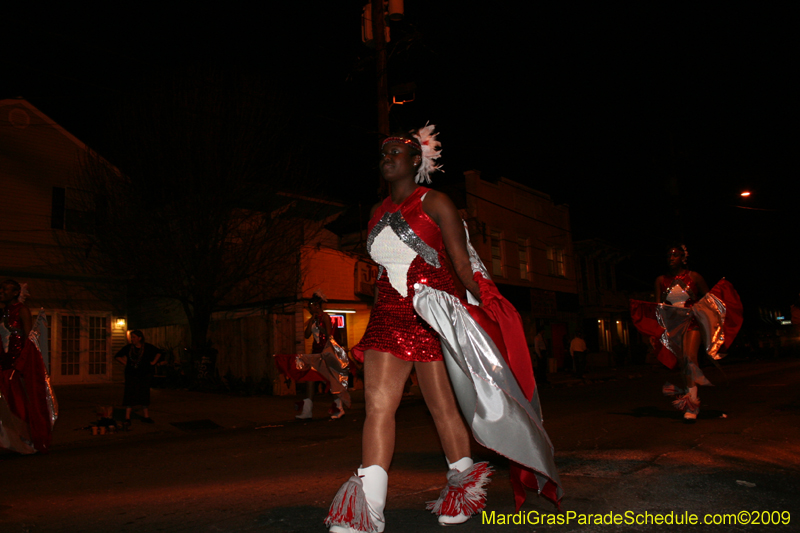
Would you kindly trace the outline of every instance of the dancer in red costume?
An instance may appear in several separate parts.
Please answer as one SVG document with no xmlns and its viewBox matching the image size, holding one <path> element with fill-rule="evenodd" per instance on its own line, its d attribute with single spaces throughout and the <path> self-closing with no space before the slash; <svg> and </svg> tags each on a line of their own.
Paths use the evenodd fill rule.
<svg viewBox="0 0 800 533">
<path fill-rule="evenodd" d="M 329 411 L 331 419 L 338 419 L 345 415 L 345 407 L 350 408 L 351 400 L 347 388 L 349 373 L 349 361 L 346 353 L 333 338 L 333 327 L 331 318 L 323 309 L 322 304 L 327 301 L 322 293 L 315 293 L 310 300 L 308 305 L 311 316 L 305 326 L 305 338 L 313 336 L 312 354 L 299 354 L 293 358 L 294 369 L 288 368 L 284 359 L 281 371 L 288 375 L 304 372 L 302 379 L 306 377 L 307 389 L 306 398 L 295 406 L 301 413 L 295 417 L 301 420 L 311 419 L 314 394 L 317 383 L 313 378 L 322 376 L 335 399 Z"/>
<path fill-rule="evenodd" d="M 22 453 L 47 452 L 50 446 L 52 427 L 57 415 L 57 411 L 41 353 L 38 347 L 36 332 L 32 333 L 33 325 L 30 311 L 23 303 L 26 293 L 23 286 L 13 280 L 7 280 L 0 284 L 0 301 L 3 305 L 0 326 L 0 398 L 0 446 Z"/>
<path fill-rule="evenodd" d="M 658 277 L 655 283 L 656 304 L 632 300 L 631 309 L 634 325 L 643 333 L 659 339 L 663 347 L 659 352 L 658 359 L 670 368 L 680 367 L 684 388 L 667 383 L 662 390 L 665 395 L 677 397 L 672 404 L 683 413 L 684 422 L 694 423 L 700 410 L 698 387 L 712 385 L 698 365 L 698 353 L 702 338 L 706 340 L 706 351 L 713 359 L 720 359 L 733 341 L 742 324 L 742 309 L 739 297 L 732 285 L 723 279 L 710 290 L 701 275 L 687 268 L 688 252 L 685 245 L 671 246 L 668 253 L 669 273 Z"/>
<path fill-rule="evenodd" d="M 690 308 L 708 292 L 708 287 L 701 275 L 686 268 L 687 260 L 687 254 L 685 245 L 670 247 L 668 257 L 669 273 L 658 277 L 655 284 L 656 303 Z M 710 384 L 703 374 L 698 365 L 697 357 L 701 339 L 700 331 L 693 319 L 683 337 L 682 356 L 679 360 L 684 380 L 686 401 L 681 402 L 680 406 L 684 411 L 684 419 L 688 422 L 695 420 L 699 411 L 699 401 L 697 391 L 697 386 Z"/>
<path fill-rule="evenodd" d="M 474 464 L 470 456 L 469 432 L 461 417 L 445 363 L 441 338 L 429 320 L 421 318 L 415 308 L 420 291 L 431 291 L 457 300 L 454 284 L 445 266 L 445 250 L 456 274 L 476 301 L 482 296 L 482 286 L 474 279 L 469 248 L 462 222 L 453 203 L 446 195 L 419 185 L 429 181 L 429 174 L 438 169 L 439 145 L 431 125 L 408 135 L 389 137 L 383 142 L 379 167 L 390 188 L 390 196 L 374 208 L 369 225 L 368 252 L 380 266 L 376 290 L 376 300 L 364 337 L 353 349 L 354 357 L 364 363 L 366 414 L 362 442 L 362 467 L 337 493 L 325 522 L 333 533 L 384 532 L 385 522 L 383 512 L 387 492 L 388 474 L 395 443 L 395 413 L 402 397 L 404 383 L 414 367 L 424 397 L 435 423 L 449 467 L 448 482 L 438 501 L 428 504 L 442 525 L 462 523 L 485 507 L 485 488 L 492 470 L 487 463 Z M 533 384 L 529 355 L 525 355 Z"/>
</svg>

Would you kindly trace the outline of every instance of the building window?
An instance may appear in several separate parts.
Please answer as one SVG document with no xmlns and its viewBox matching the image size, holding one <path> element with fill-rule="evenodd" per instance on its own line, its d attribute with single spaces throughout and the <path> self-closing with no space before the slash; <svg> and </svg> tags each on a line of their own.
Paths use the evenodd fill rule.
<svg viewBox="0 0 800 533">
<path fill-rule="evenodd" d="M 528 257 L 528 239 L 519 236 L 518 241 L 519 270 L 520 279 L 525 280 L 530 280 L 529 264 Z"/>
<path fill-rule="evenodd" d="M 61 375 L 68 376 L 79 375 L 80 371 L 80 337 L 81 317 L 72 315 L 62 315 L 61 320 Z"/>
<path fill-rule="evenodd" d="M 547 247 L 546 253 L 547 253 L 548 274 L 554 276 L 565 277 L 564 254 L 563 248 Z"/>
<path fill-rule="evenodd" d="M 96 208 L 86 192 L 72 188 L 52 187 L 51 228 L 80 233 L 93 233 Z"/>
<path fill-rule="evenodd" d="M 492 258 L 492 274 L 498 276 L 504 277 L 503 265 L 502 234 L 499 230 L 490 230 Z"/>
<path fill-rule="evenodd" d="M 108 336 L 107 331 L 107 317 L 89 316 L 89 374 L 99 375 L 97 374 L 107 374 L 107 367 L 108 347 L 107 340 Z"/>
</svg>

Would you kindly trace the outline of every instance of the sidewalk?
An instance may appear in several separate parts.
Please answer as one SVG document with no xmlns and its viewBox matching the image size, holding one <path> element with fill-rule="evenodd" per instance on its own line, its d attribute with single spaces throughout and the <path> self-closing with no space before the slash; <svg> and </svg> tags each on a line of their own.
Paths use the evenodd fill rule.
<svg viewBox="0 0 800 533">
<path fill-rule="evenodd" d="M 200 431 L 237 429 L 296 423 L 294 405 L 300 396 L 243 396 L 192 391 L 184 389 L 152 389 L 150 415 L 155 424 L 142 423 L 140 411 L 133 411 L 131 431 L 102 435 L 93 435 L 91 428 L 98 420 L 98 411 L 101 406 L 114 406 L 114 419 L 121 423 L 125 410 L 117 404 L 123 396 L 123 383 L 57 386 L 55 392 L 59 406 L 59 416 L 53 431 L 52 449 L 77 445 L 90 445 L 117 442 L 125 439 L 185 434 Z M 643 365 L 618 369 L 605 367 L 588 369 L 583 380 L 574 377 L 571 373 L 561 372 L 549 375 L 550 384 L 541 388 L 584 386 L 615 379 L 637 378 L 650 371 L 650 367 Z M 314 419 L 326 419 L 331 397 L 324 394 L 314 404 Z M 363 390 L 350 391 L 354 410 L 363 410 Z M 419 397 L 419 389 L 415 386 L 411 390 L 413 396 Z"/>
</svg>

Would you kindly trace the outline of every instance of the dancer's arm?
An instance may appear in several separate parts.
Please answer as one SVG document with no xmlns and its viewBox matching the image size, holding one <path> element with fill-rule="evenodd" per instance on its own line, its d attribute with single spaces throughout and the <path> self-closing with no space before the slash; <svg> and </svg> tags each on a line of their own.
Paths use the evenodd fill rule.
<svg viewBox="0 0 800 533">
<path fill-rule="evenodd" d="M 690 274 L 697 287 L 698 291 L 697 298 L 698 299 L 702 298 L 709 290 L 707 284 L 702 276 L 696 272 L 692 271 L 691 270 Z"/>
<path fill-rule="evenodd" d="M 655 288 L 654 292 L 655 296 L 655 302 L 658 303 L 663 303 L 661 288 L 663 276 L 660 276 L 656 279 L 655 284 Z"/>
<path fill-rule="evenodd" d="M 30 311 L 26 305 L 22 305 L 20 309 L 19 315 L 22 325 L 23 335 L 23 339 L 27 339 L 32 327 L 32 319 Z"/>
<path fill-rule="evenodd" d="M 464 230 L 463 223 L 454 204 L 448 196 L 437 191 L 431 190 L 426 195 L 423 201 L 423 208 L 425 212 L 440 228 L 444 244 L 456 274 L 467 289 L 480 301 L 480 290 L 478 284 L 474 281 L 472 269 L 466 244 L 466 234 Z"/>
</svg>

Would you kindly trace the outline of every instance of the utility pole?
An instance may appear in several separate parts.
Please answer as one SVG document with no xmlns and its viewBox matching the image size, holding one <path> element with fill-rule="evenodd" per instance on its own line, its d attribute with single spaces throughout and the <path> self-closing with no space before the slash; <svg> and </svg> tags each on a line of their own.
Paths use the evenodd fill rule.
<svg viewBox="0 0 800 533">
<path fill-rule="evenodd" d="M 384 0 L 371 0 L 372 30 L 376 53 L 377 106 L 378 122 L 379 144 L 389 135 L 389 115 L 387 61 L 384 12 Z M 379 175 L 378 197 L 383 199 L 388 193 L 388 186 L 383 176 Z"/>
<path fill-rule="evenodd" d="M 389 118 L 388 85 L 386 44 L 384 12 L 384 0 L 371 0 L 372 30 L 376 53 L 377 100 L 378 122 L 378 131 L 381 136 L 380 142 L 390 133 Z"/>
</svg>

